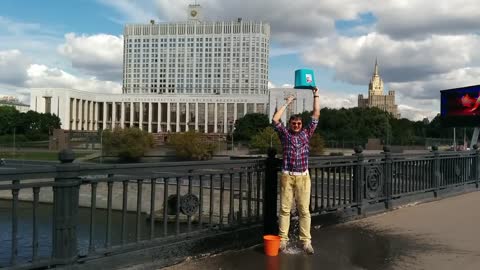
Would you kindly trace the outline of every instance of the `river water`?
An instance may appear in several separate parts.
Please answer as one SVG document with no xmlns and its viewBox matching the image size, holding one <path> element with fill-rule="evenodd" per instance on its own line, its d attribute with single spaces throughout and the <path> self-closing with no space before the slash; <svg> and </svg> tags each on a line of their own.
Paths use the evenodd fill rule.
<svg viewBox="0 0 480 270">
<path fill-rule="evenodd" d="M 18 252 L 17 262 L 21 263 L 31 261 L 32 253 L 33 219 L 33 208 L 31 202 L 19 202 L 18 211 L 18 226 L 17 230 Z M 52 239 L 52 216 L 53 206 L 50 204 L 40 204 L 37 212 L 38 248 L 38 256 L 41 258 L 50 258 L 52 251 L 51 245 Z M 10 264 L 12 239 L 11 208 L 12 201 L 6 200 L 0 200 L 0 267 L 4 267 Z M 80 255 L 86 255 L 88 250 L 89 240 L 90 216 L 90 208 L 80 208 L 77 230 L 78 247 Z M 107 214 L 106 210 L 101 209 L 97 209 L 95 216 L 96 221 L 95 226 L 94 243 L 96 248 L 101 248 L 105 246 L 106 232 Z M 111 241 L 113 246 L 120 244 L 122 217 L 121 211 L 112 211 Z M 136 213 L 128 212 L 126 219 L 127 242 L 134 242 L 136 239 Z M 147 214 L 141 214 L 141 239 L 147 239 L 150 234 L 150 224 Z M 160 237 L 163 232 L 163 223 L 158 222 L 155 226 L 155 234 Z M 169 224 L 169 232 L 174 232 L 174 228 L 175 224 Z M 183 225 L 180 230 L 186 230 Z"/>
</svg>

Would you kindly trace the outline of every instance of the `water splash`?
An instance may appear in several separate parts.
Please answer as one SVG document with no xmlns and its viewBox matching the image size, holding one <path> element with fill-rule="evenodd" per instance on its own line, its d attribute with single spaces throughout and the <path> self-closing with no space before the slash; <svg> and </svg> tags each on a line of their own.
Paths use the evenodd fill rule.
<svg viewBox="0 0 480 270">
<path fill-rule="evenodd" d="M 299 217 L 297 208 L 295 202 L 292 206 L 291 211 L 291 219 L 289 231 L 289 241 L 287 247 L 284 251 L 283 253 L 288 254 L 298 254 L 303 252 L 303 251 L 299 246 L 300 243 L 299 238 L 300 227 L 299 222 Z"/>
<path fill-rule="evenodd" d="M 293 207 L 292 205 L 291 215 L 291 219 L 289 231 L 289 238 L 291 241 L 289 242 L 297 243 L 299 240 L 299 234 L 300 230 L 299 219 L 298 211 L 296 207 L 296 205 L 294 205 Z"/>
<path fill-rule="evenodd" d="M 288 254 L 293 255 L 303 253 L 303 250 L 299 247 L 296 245 L 289 242 L 288 246 L 287 247 L 283 252 L 284 254 Z"/>
</svg>

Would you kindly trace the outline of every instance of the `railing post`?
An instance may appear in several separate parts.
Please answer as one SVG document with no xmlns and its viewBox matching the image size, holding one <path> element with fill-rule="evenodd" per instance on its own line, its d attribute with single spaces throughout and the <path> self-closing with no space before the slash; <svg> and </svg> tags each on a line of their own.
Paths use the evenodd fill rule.
<svg viewBox="0 0 480 270">
<path fill-rule="evenodd" d="M 276 150 L 272 148 L 270 148 L 268 153 L 268 157 L 265 162 L 265 174 L 264 197 L 263 207 L 264 229 L 264 234 L 272 234 L 277 235 L 278 233 L 277 200 L 278 188 L 278 167 L 280 163 L 280 159 L 275 158 Z"/>
<path fill-rule="evenodd" d="M 386 198 L 385 202 L 385 206 L 388 210 L 393 208 L 392 199 L 392 192 L 393 194 L 392 185 L 392 166 L 393 160 L 392 160 L 390 147 L 386 146 L 383 147 L 384 152 L 383 153 L 385 156 L 384 170 L 385 188 L 385 194 Z"/>
<path fill-rule="evenodd" d="M 434 197 L 437 197 L 438 195 L 440 184 L 440 176 L 441 178 L 440 171 L 440 162 L 438 148 L 437 146 L 433 145 L 432 148 L 433 157 L 432 176 L 433 177 L 432 182 L 432 186 L 434 189 Z"/>
<path fill-rule="evenodd" d="M 354 187 L 353 198 L 354 202 L 356 202 L 358 209 L 358 214 L 360 215 L 364 213 L 363 197 L 363 191 L 364 161 L 363 148 L 360 146 L 358 146 L 354 148 L 355 154 L 353 155 L 357 157 L 356 162 L 353 179 L 354 183 Z"/>
<path fill-rule="evenodd" d="M 55 185 L 53 189 L 54 196 L 53 207 L 53 226 L 52 249 L 52 257 L 56 264 L 69 264 L 75 261 L 78 255 L 77 246 L 77 235 L 78 213 L 79 195 L 80 179 L 78 178 L 79 172 L 79 166 L 72 163 L 74 159 L 74 155 L 73 151 L 69 149 L 64 149 L 59 154 L 59 159 L 61 164 L 57 165 L 57 175 L 55 179 Z"/>
<path fill-rule="evenodd" d="M 479 188 L 480 176 L 480 150 L 477 144 L 476 143 L 473 147 L 475 152 L 475 168 L 476 168 L 475 172 L 476 172 L 475 176 L 476 184 L 476 188 Z"/>
</svg>

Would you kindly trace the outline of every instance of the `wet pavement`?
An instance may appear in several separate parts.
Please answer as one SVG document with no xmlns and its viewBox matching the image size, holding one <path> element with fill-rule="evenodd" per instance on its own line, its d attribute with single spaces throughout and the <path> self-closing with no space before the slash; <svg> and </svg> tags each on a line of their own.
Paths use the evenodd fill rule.
<svg viewBox="0 0 480 270">
<path fill-rule="evenodd" d="M 315 255 L 307 255 L 298 248 L 294 247 L 276 257 L 269 257 L 264 255 L 262 245 L 239 251 L 232 251 L 216 255 L 193 259 L 165 269 L 172 270 L 191 270 L 195 269 L 224 270 L 254 270 L 258 269 L 275 270 L 346 269 L 456 269 L 480 269 L 480 235 L 478 231 L 480 224 L 480 212 L 476 208 L 480 203 L 480 191 L 460 196 L 400 209 L 354 222 L 321 228 L 312 229 L 312 243 L 315 249 Z"/>
<path fill-rule="evenodd" d="M 263 252 L 263 245 L 240 251 L 229 252 L 219 255 L 185 263 L 169 268 L 171 270 L 183 270 L 204 269 L 241 270 L 246 269 L 285 270 L 290 269 L 299 270 L 322 269 L 387 269 L 397 258 L 411 256 L 422 250 L 432 248 L 425 243 L 421 243 L 403 236 L 391 234 L 387 232 L 380 232 L 354 225 L 334 226 L 313 231 L 312 238 L 312 243 L 315 248 L 315 255 L 307 255 L 298 247 L 290 246 L 286 253 L 280 254 L 276 257 L 265 256 Z"/>
</svg>

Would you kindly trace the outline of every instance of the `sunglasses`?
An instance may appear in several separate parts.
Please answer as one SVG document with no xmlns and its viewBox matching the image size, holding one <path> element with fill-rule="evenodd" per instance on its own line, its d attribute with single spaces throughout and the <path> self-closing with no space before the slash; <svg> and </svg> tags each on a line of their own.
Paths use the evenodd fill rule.
<svg viewBox="0 0 480 270">
<path fill-rule="evenodd" d="M 302 124 L 302 122 L 291 122 L 291 125 L 294 126 L 301 126 Z"/>
</svg>

